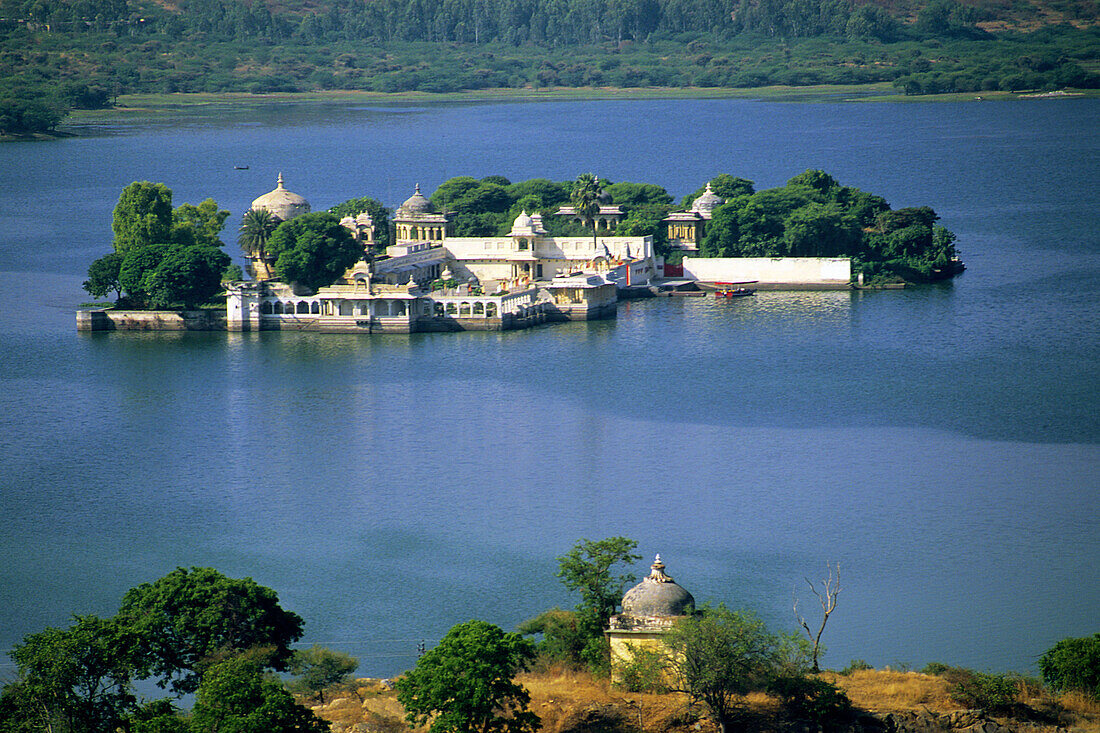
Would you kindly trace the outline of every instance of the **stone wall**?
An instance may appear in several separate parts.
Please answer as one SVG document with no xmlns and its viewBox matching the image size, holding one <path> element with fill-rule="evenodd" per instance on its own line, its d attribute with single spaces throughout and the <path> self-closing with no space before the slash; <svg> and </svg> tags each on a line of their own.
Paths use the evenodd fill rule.
<svg viewBox="0 0 1100 733">
<path fill-rule="evenodd" d="M 225 310 L 172 311 L 82 310 L 77 312 L 77 330 L 83 332 L 124 330 L 135 331 L 227 331 L 227 318 Z"/>
</svg>

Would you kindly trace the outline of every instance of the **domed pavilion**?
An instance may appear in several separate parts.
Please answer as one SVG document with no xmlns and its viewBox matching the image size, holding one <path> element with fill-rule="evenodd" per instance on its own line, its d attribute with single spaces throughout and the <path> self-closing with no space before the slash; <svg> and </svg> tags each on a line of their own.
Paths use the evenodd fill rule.
<svg viewBox="0 0 1100 733">
<path fill-rule="evenodd" d="M 663 220 L 666 225 L 669 244 L 674 249 L 696 251 L 706 235 L 706 228 L 712 218 L 714 209 L 726 201 L 712 191 L 711 182 L 707 182 L 704 193 L 694 200 L 690 211 L 673 212 Z"/>
<path fill-rule="evenodd" d="M 275 189 L 259 197 L 252 202 L 250 209 L 255 210 L 265 209 L 283 222 L 302 214 L 309 213 L 311 209 L 309 202 L 303 197 L 286 189 L 283 176 L 280 171 L 277 181 L 277 185 Z"/>
<path fill-rule="evenodd" d="M 621 613 L 611 617 L 606 633 L 610 641 L 612 674 L 613 679 L 618 679 L 618 670 L 633 659 L 635 648 L 658 649 L 662 638 L 677 621 L 695 612 L 695 602 L 693 596 L 665 572 L 665 566 L 658 553 L 652 565 L 650 574 L 623 595 Z"/>
</svg>

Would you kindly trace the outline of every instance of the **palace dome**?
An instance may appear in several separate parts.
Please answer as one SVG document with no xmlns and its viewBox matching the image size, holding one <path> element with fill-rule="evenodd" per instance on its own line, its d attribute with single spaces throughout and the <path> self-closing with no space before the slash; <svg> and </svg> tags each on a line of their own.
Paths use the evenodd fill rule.
<svg viewBox="0 0 1100 733">
<path fill-rule="evenodd" d="M 691 614 L 694 610 L 695 604 L 693 596 L 664 572 L 665 566 L 657 554 L 650 574 L 625 594 L 622 600 L 622 615 L 636 619 L 677 617 Z"/>
<path fill-rule="evenodd" d="M 514 220 L 510 234 L 512 236 L 532 236 L 536 233 L 533 219 L 524 211 Z"/>
<path fill-rule="evenodd" d="M 716 207 L 724 203 L 724 199 L 713 193 L 710 182 L 708 182 L 704 193 L 694 200 L 691 211 L 702 214 L 708 218 Z"/>
<path fill-rule="evenodd" d="M 433 213 L 431 202 L 421 194 L 419 184 L 416 184 L 414 194 L 405 201 L 397 210 L 397 214 L 402 215 Z"/>
<path fill-rule="evenodd" d="M 254 210 L 264 209 L 285 222 L 301 214 L 309 213 L 311 209 L 309 202 L 302 196 L 285 189 L 282 173 L 280 173 L 277 180 L 277 186 L 274 190 L 259 197 L 253 201 L 250 208 Z"/>
</svg>

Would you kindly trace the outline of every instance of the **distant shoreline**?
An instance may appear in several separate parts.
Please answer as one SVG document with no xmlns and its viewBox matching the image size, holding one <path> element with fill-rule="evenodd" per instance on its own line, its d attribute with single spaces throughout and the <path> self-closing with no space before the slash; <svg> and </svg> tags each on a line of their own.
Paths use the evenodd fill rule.
<svg viewBox="0 0 1100 733">
<path fill-rule="evenodd" d="M 418 92 L 387 93 L 349 90 L 287 93 L 253 94 L 241 92 L 212 93 L 133 94 L 120 96 L 115 107 L 102 110 L 74 110 L 66 120 L 66 125 L 92 124 L 153 116 L 161 117 L 227 107 L 262 107 L 274 104 L 335 103 L 397 105 L 413 104 L 560 101 L 651 100 L 682 99 L 732 99 L 800 103 L 845 102 L 931 102 L 998 101 L 1058 97 L 1100 97 L 1100 90 L 1087 90 L 1061 94 L 1051 93 L 992 91 L 910 96 L 899 93 L 888 81 L 863 85 L 774 86 L 753 88 L 668 87 L 620 88 L 603 87 L 534 89 L 528 88 L 506 88 L 440 93 Z"/>
</svg>

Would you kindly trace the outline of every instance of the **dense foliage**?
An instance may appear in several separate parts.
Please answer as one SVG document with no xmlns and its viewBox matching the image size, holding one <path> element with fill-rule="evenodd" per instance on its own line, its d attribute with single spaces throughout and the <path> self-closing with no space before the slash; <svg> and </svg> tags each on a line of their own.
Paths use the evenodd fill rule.
<svg viewBox="0 0 1100 733">
<path fill-rule="evenodd" d="M 275 261 L 275 271 L 283 281 L 313 291 L 331 284 L 363 255 L 362 247 L 335 215 L 325 212 L 316 212 L 297 216 L 281 224 L 275 229 L 267 243 L 267 253 Z"/>
<path fill-rule="evenodd" d="M 414 668 L 395 683 L 397 698 L 406 711 L 409 722 L 418 728 L 428 725 L 430 733 L 532 733 L 541 727 L 540 719 L 527 707 L 531 697 L 525 688 L 514 681 L 515 675 L 527 668 L 536 655 L 534 645 L 517 633 L 504 633 L 499 627 L 483 621 L 474 620 L 452 627 L 438 645 L 423 655 Z"/>
<path fill-rule="evenodd" d="M 782 187 L 754 192 L 746 180 L 732 187 L 728 182 L 744 180 L 722 175 L 722 190 L 740 192 L 715 209 L 699 253 L 705 257 L 853 257 L 853 272 L 862 272 L 872 280 L 898 278 L 913 282 L 927 282 L 953 273 L 956 265 L 955 235 L 936 223 L 938 217 L 930 207 L 891 209 L 884 198 L 839 184 L 831 175 L 819 170 L 808 170 L 791 179 Z"/>
<path fill-rule="evenodd" d="M 1099 87 L 1100 35 L 1096 29 L 1041 23 L 1053 17 L 1081 24 L 1095 23 L 1095 10 L 1088 0 L 1063 0 L 1045 16 L 1027 6 L 935 0 L 899 11 L 851 0 L 615 0 L 450 0 L 446 2 L 335 0 L 318 4 L 248 3 L 241 0 L 185 0 L 171 4 L 137 0 L 0 0 L 0 135 L 53 130 L 66 110 L 107 107 L 119 93 L 241 91 L 258 93 L 345 89 L 385 92 L 600 86 L 624 87 L 734 87 L 891 82 L 906 93 Z M 1030 30 L 982 30 L 997 25 Z"/>
<path fill-rule="evenodd" d="M 167 308 L 179 305 L 189 309 L 208 301 L 220 290 L 223 277 L 232 260 L 220 249 L 223 245 L 218 236 L 229 214 L 209 198 L 198 205 L 186 204 L 172 209 L 172 192 L 161 183 L 133 182 L 122 191 L 113 215 L 114 251 L 95 261 L 89 266 L 89 276 L 82 287 L 95 297 L 103 297 L 114 291 L 120 300 L 125 291 L 129 305 Z"/>
<path fill-rule="evenodd" d="M 295 702 L 279 683 L 262 679 L 262 671 L 284 669 L 291 652 L 287 645 L 301 637 L 301 618 L 279 606 L 275 592 L 248 579 L 231 579 L 210 568 L 179 569 L 152 583 L 143 584 L 127 592 L 115 617 L 78 616 L 67 629 L 50 628 L 25 637 L 10 654 L 18 669 L 17 679 L 5 684 L 0 695 L 0 730 L 18 733 L 47 730 L 56 733 L 100 733 L 122 729 L 136 733 L 212 733 L 216 731 L 302 731 L 320 733 L 329 727 Z M 198 690 L 194 715 L 189 719 L 182 718 L 169 698 L 139 704 L 132 683 L 150 679 L 178 694 Z"/>
<path fill-rule="evenodd" d="M 1062 639 L 1040 657 L 1038 665 L 1044 681 L 1057 689 L 1068 690 L 1080 690 L 1100 701 L 1100 633 L 1087 637 Z"/>
</svg>

